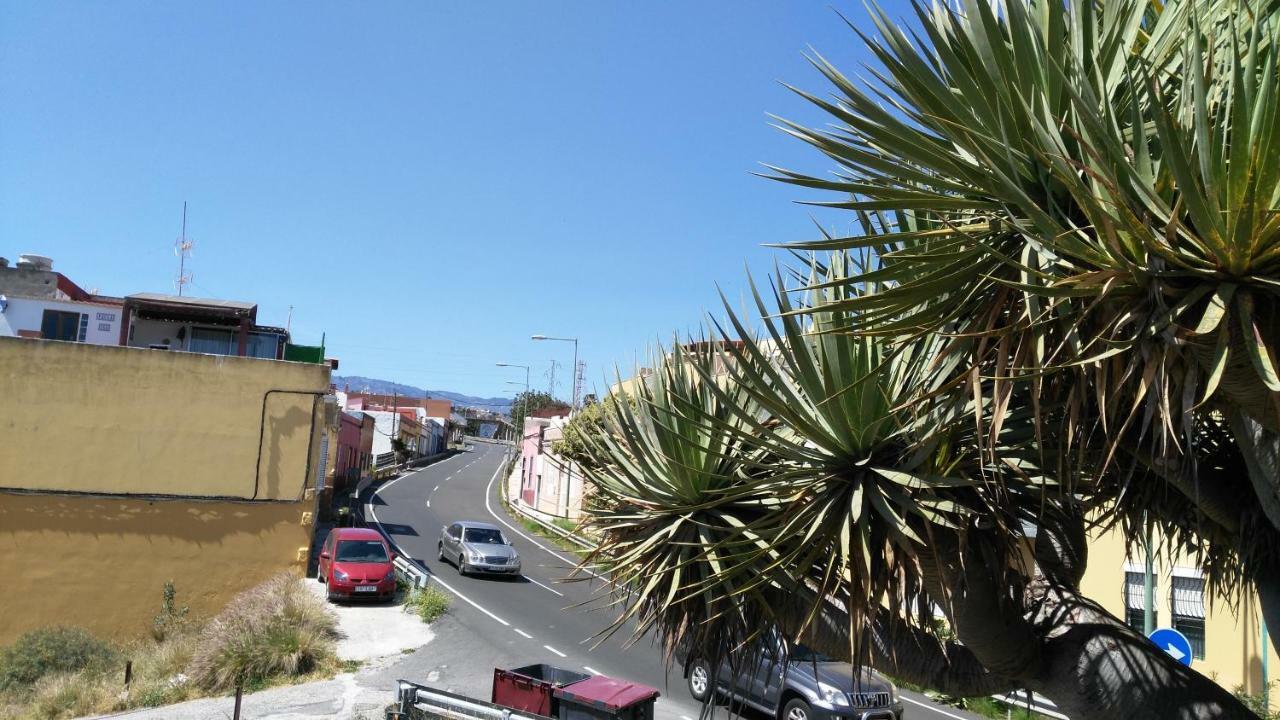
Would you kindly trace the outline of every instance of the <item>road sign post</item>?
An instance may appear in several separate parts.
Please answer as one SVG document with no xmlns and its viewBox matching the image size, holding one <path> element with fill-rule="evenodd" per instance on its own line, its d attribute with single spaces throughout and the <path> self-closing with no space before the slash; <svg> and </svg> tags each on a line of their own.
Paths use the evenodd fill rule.
<svg viewBox="0 0 1280 720">
<path fill-rule="evenodd" d="M 1158 628 L 1148 636 L 1151 641 L 1181 664 L 1189 667 L 1192 663 L 1192 651 L 1190 643 L 1183 633 L 1173 628 Z"/>
</svg>

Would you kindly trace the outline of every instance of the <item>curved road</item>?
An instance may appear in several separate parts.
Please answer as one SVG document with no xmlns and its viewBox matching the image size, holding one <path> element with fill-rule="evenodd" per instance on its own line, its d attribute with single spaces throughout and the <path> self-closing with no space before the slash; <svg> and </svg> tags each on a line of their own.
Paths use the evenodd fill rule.
<svg viewBox="0 0 1280 720">
<path fill-rule="evenodd" d="M 631 627 L 603 641 L 596 635 L 611 622 L 617 610 L 604 609 L 599 597 L 600 581 L 562 582 L 576 559 L 544 540 L 529 535 L 504 511 L 496 495 L 505 447 L 478 442 L 466 451 L 383 484 L 372 494 L 365 509 L 369 524 L 380 527 L 402 554 L 421 565 L 438 584 L 456 596 L 450 612 L 475 638 L 477 647 L 502 648 L 502 658 L 514 667 L 524 664 L 545 663 L 579 671 L 615 676 L 654 686 L 662 691 L 656 714 L 667 720 L 692 720 L 700 715 L 700 704 L 692 698 L 677 667 L 668 676 L 660 648 L 646 639 L 625 648 Z M 436 545 L 442 527 L 457 520 L 480 520 L 500 525 L 522 557 L 523 578 L 460 576 L 453 565 L 437 560 Z M 978 716 L 955 708 L 938 706 L 920 696 L 904 692 L 905 720 L 977 720 Z M 465 671 L 490 676 L 490 667 L 475 667 Z"/>
</svg>

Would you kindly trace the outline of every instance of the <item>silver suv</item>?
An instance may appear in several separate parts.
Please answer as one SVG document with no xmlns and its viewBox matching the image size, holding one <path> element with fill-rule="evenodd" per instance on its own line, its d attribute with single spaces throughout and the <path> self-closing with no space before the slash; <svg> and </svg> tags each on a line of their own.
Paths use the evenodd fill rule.
<svg viewBox="0 0 1280 720">
<path fill-rule="evenodd" d="M 690 692 L 699 701 L 706 700 L 713 692 L 723 694 L 782 720 L 902 720 L 903 707 L 892 682 L 873 670 L 865 669 L 857 677 L 850 663 L 839 662 L 802 645 L 792 644 L 788 651 L 776 633 L 769 633 L 759 640 L 735 675 L 728 662 L 721 662 L 719 672 L 713 673 L 709 661 L 697 656 L 686 659 L 684 669 Z"/>
</svg>

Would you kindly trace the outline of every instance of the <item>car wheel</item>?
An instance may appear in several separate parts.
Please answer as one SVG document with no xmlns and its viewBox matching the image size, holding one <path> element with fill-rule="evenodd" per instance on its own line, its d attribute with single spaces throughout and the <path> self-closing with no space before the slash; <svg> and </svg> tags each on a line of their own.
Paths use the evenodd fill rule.
<svg viewBox="0 0 1280 720">
<path fill-rule="evenodd" d="M 802 698 L 797 697 L 792 699 L 784 706 L 780 720 L 811 720 L 812 716 L 812 711 L 810 705 Z"/>
<path fill-rule="evenodd" d="M 459 574 L 465 576 L 467 573 L 465 558 L 463 555 L 459 555 L 457 562 L 457 569 Z"/>
<path fill-rule="evenodd" d="M 709 664 L 704 659 L 697 659 L 692 662 L 688 672 L 688 684 L 690 692 L 695 700 L 703 701 L 712 693 L 712 675 Z"/>
</svg>

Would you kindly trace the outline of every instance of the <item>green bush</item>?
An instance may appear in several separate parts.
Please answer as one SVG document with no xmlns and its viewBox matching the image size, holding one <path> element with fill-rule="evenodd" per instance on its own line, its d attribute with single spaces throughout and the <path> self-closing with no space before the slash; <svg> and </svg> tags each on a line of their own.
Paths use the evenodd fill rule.
<svg viewBox="0 0 1280 720">
<path fill-rule="evenodd" d="M 431 623 L 443 615 L 448 609 L 450 602 L 449 596 L 443 591 L 433 586 L 416 589 L 410 594 L 405 607 L 406 612 L 412 612 L 420 617 L 425 623 Z"/>
<path fill-rule="evenodd" d="M 325 602 L 311 593 L 294 576 L 282 574 L 236 597 L 200 634 L 188 674 L 195 685 L 210 691 L 228 691 L 241 681 L 248 687 L 260 687 L 274 679 L 296 676 L 336 664 L 337 619 Z"/>
<path fill-rule="evenodd" d="M 12 645 L 0 649 L 0 691 L 28 687 L 47 675 L 76 672 L 81 670 L 102 668 L 112 661 L 114 653 L 110 645 L 79 628 L 54 627 L 34 630 L 23 635 Z"/>
<path fill-rule="evenodd" d="M 189 610 L 187 606 L 178 606 L 176 602 L 176 589 L 173 581 L 169 581 L 164 584 L 162 592 L 162 605 L 161 612 L 153 618 L 152 629 L 152 637 L 159 642 L 164 641 L 169 635 L 182 630 L 186 622 Z"/>
</svg>

